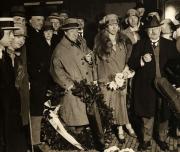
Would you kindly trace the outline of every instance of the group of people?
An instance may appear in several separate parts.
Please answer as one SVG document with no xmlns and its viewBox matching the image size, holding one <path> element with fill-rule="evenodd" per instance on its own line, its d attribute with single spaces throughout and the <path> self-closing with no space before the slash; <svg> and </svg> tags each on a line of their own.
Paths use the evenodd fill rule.
<svg viewBox="0 0 180 152">
<path fill-rule="evenodd" d="M 123 19 L 115 14 L 108 14 L 102 17 L 99 21 L 98 31 L 94 39 L 93 49 L 89 49 L 85 39 L 88 35 L 84 31 L 86 24 L 82 18 L 70 18 L 66 12 L 54 12 L 45 18 L 42 7 L 36 7 L 32 8 L 28 21 L 25 15 L 25 8 L 22 6 L 14 6 L 11 10 L 11 17 L 0 17 L 0 90 L 1 88 L 0 100 L 2 104 L 0 111 L 1 122 L 0 127 L 0 151 L 5 152 L 26 152 L 28 143 L 24 128 L 30 125 L 31 143 L 35 152 L 48 151 L 49 146 L 41 142 L 41 122 L 43 115 L 44 105 L 47 95 L 47 90 L 56 85 L 58 85 L 64 93 L 59 99 L 60 108 L 58 112 L 61 120 L 65 126 L 69 128 L 74 134 L 79 134 L 89 126 L 92 131 L 94 139 L 98 144 L 96 148 L 101 151 L 109 147 L 106 142 L 103 125 L 97 109 L 95 114 L 98 119 L 97 124 L 93 124 L 87 113 L 87 106 L 80 97 L 73 94 L 77 82 L 84 80 L 89 84 L 94 84 L 100 87 L 100 91 L 103 96 L 103 101 L 108 108 L 111 109 L 113 121 L 111 132 L 112 134 L 116 133 L 119 143 L 124 144 L 125 142 L 124 127 L 126 127 L 128 134 L 134 138 L 139 138 L 139 143 L 138 150 L 143 151 L 150 148 L 152 139 L 155 139 L 161 150 L 168 150 L 169 148 L 166 142 L 168 127 L 168 121 L 172 112 L 168 103 L 161 95 L 158 91 L 155 84 L 155 79 L 166 76 L 166 67 L 168 62 L 174 59 L 179 60 L 180 33 L 179 32 L 180 26 L 174 25 L 170 19 L 161 20 L 158 10 L 153 10 L 146 12 L 144 7 L 140 2 L 136 7 L 127 11 L 126 15 Z M 141 129 L 137 131 L 130 118 L 135 116 L 141 122 Z M 180 21 L 179 13 L 175 18 Z M 96 109 L 101 108 L 97 102 Z M 178 89 L 180 83 L 175 86 Z"/>
</svg>

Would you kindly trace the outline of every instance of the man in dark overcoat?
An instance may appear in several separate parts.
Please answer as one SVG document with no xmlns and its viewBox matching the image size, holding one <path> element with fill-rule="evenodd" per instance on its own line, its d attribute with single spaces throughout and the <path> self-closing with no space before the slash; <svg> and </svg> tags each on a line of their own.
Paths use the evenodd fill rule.
<svg viewBox="0 0 180 152">
<path fill-rule="evenodd" d="M 13 18 L 1 17 L 0 20 L 1 35 L 0 42 L 0 93 L 1 91 L 0 98 L 0 104 L 1 102 L 0 111 L 0 116 L 1 120 L 0 125 L 0 151 L 5 152 L 25 152 L 26 150 L 25 141 L 25 137 L 22 131 L 22 123 L 20 115 L 20 111 L 21 107 L 20 102 L 20 96 L 18 91 L 15 86 L 15 80 L 14 69 L 10 55 L 7 50 L 7 49 L 11 44 L 14 38 L 13 30 L 15 30 L 19 29 L 18 27 L 14 27 L 14 25 Z"/>
<path fill-rule="evenodd" d="M 44 22 L 44 15 L 43 8 L 39 6 L 33 8 L 31 12 L 31 16 L 29 20 L 29 25 L 27 25 L 27 34 L 28 36 L 26 40 L 27 58 L 27 65 L 29 77 L 30 85 L 30 112 L 31 116 L 32 136 L 32 144 L 35 145 L 35 151 L 39 148 L 38 144 L 41 144 L 40 137 L 41 126 L 41 122 L 46 93 L 47 88 L 47 84 L 49 76 L 49 57 L 50 59 L 49 53 L 45 47 L 46 47 L 42 29 Z"/>
<path fill-rule="evenodd" d="M 144 150 L 148 149 L 151 145 L 151 139 L 152 139 L 154 120 L 155 122 L 159 116 L 159 131 L 158 135 L 157 142 L 162 150 L 168 149 L 168 145 L 165 143 L 165 139 L 168 125 L 167 121 L 169 117 L 169 108 L 167 102 L 163 100 L 156 90 L 154 82 L 156 77 L 166 76 L 164 69 L 166 64 L 169 59 L 175 58 L 178 54 L 176 48 L 175 43 L 169 40 L 160 37 L 161 30 L 161 26 L 159 22 L 154 15 L 146 24 L 146 28 L 148 36 L 147 38 L 143 38 L 137 43 L 132 52 L 129 62 L 129 66 L 136 71 L 134 82 L 134 109 L 137 115 L 142 118 L 143 125 L 142 132 L 143 136 L 143 140 L 141 141 L 139 146 L 139 150 Z M 157 118 L 157 112 L 159 115 Z"/>
</svg>

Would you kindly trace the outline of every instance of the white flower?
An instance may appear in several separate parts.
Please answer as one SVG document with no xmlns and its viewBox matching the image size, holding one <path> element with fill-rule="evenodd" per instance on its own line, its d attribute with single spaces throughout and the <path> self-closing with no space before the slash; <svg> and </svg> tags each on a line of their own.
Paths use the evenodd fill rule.
<svg viewBox="0 0 180 152">
<path fill-rule="evenodd" d="M 110 152 L 119 151 L 119 148 L 116 146 L 111 146 L 113 147 L 109 147 L 109 148 L 104 150 L 104 152 Z"/>
<path fill-rule="evenodd" d="M 130 148 L 126 148 L 119 151 L 120 152 L 136 152 L 132 149 Z"/>
<path fill-rule="evenodd" d="M 115 81 L 118 87 L 119 88 L 123 86 L 124 85 L 124 81 L 125 81 L 123 78 L 123 74 L 121 73 L 117 73 L 115 76 Z"/>
<path fill-rule="evenodd" d="M 118 88 L 116 83 L 117 82 L 113 81 L 107 84 L 109 89 L 114 90 L 116 90 Z"/>
</svg>

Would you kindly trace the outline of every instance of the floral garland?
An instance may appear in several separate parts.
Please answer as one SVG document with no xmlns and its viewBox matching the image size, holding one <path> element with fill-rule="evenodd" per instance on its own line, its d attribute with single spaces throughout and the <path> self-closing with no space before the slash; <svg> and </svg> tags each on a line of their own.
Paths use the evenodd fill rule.
<svg viewBox="0 0 180 152">
<path fill-rule="evenodd" d="M 86 80 L 83 80 L 79 82 L 74 82 L 75 86 L 73 90 L 72 88 L 72 92 L 75 96 L 79 96 L 84 103 L 86 104 L 87 112 L 87 113 L 91 113 L 92 108 L 92 104 L 95 102 L 97 105 L 101 119 L 101 121 L 103 129 L 105 140 L 105 146 L 108 147 L 111 143 L 113 140 L 112 130 L 112 126 L 114 125 L 113 115 L 112 110 L 113 112 L 113 109 L 107 106 L 103 100 L 103 94 L 101 93 L 101 89 L 99 85 L 96 83 L 92 83 L 88 84 Z"/>
</svg>

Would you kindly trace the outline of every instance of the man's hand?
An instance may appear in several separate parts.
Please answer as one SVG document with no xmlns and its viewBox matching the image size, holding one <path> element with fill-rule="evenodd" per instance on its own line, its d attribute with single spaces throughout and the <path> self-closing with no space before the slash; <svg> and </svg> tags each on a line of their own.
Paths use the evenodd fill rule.
<svg viewBox="0 0 180 152">
<path fill-rule="evenodd" d="M 143 57 L 144 62 L 148 62 L 146 63 L 151 62 L 152 58 L 152 54 L 148 53 L 146 53 Z"/>
</svg>

